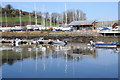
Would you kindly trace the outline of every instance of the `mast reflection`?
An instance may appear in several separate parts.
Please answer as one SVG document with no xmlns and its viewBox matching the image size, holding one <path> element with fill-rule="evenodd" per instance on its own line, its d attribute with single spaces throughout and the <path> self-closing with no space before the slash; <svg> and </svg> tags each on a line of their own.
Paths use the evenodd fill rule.
<svg viewBox="0 0 120 80">
<path fill-rule="evenodd" d="M 85 58 L 96 58 L 97 56 L 97 49 L 93 49 L 89 48 L 86 44 L 69 44 L 67 45 L 39 45 L 28 45 L 15 47 L 8 45 L 4 45 L 0 47 L 0 49 L 3 53 L 2 54 L 2 64 L 1 66 L 5 64 L 6 63 L 10 65 L 13 65 L 15 61 L 20 61 L 20 72 L 22 72 L 23 68 L 23 62 L 24 64 L 23 60 L 28 59 L 34 59 L 35 61 L 35 70 L 37 73 L 38 69 L 38 63 L 39 65 L 38 60 L 40 60 L 41 58 L 42 65 L 41 65 L 43 69 L 41 70 L 45 71 L 47 67 L 46 59 L 50 59 L 50 65 L 54 64 L 54 62 L 56 62 L 57 67 L 59 67 L 60 63 L 59 59 L 62 58 L 63 58 L 64 62 L 64 70 L 66 74 L 68 70 L 69 65 L 68 67 L 68 61 L 72 61 L 73 63 L 73 75 L 75 72 L 74 73 L 75 69 L 75 63 L 76 63 Z M 53 61 L 54 58 L 56 61 Z"/>
</svg>

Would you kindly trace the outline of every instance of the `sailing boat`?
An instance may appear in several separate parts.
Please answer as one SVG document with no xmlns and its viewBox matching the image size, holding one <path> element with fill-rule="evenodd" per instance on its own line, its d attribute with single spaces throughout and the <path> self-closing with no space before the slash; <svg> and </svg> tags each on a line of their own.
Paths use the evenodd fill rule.
<svg viewBox="0 0 120 80">
<path fill-rule="evenodd" d="M 15 38 L 17 39 L 13 40 L 12 44 L 15 46 L 19 46 L 21 44 L 22 40 Z"/>
</svg>

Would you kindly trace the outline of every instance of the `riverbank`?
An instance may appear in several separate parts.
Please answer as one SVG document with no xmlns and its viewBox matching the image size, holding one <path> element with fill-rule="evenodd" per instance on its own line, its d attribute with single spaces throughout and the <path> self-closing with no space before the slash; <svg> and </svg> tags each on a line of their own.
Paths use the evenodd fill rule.
<svg viewBox="0 0 120 80">
<path fill-rule="evenodd" d="M 32 32 L 20 31 L 22 32 L 18 31 L 20 32 L 0 32 L 0 34 L 2 34 L 1 38 L 2 36 L 2 38 L 13 39 L 17 38 L 22 39 L 39 39 L 40 37 L 44 37 L 44 39 L 56 39 L 65 40 L 71 42 L 89 42 L 91 40 L 96 41 L 100 41 L 109 42 L 107 41 L 112 42 L 120 42 L 120 38 L 119 40 L 120 37 L 116 37 L 110 36 L 103 37 L 103 36 L 97 33 L 93 32 L 92 33 L 88 31 L 89 32 L 84 32 L 70 31 L 30 31 Z"/>
</svg>

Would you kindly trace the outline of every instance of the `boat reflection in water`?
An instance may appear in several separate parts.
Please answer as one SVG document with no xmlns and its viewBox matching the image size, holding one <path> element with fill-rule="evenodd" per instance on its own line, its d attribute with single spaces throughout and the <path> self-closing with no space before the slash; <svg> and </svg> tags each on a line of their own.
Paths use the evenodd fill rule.
<svg viewBox="0 0 120 80">
<path fill-rule="evenodd" d="M 65 45 L 36 45 L 38 46 L 32 45 L 33 46 L 26 45 L 28 46 L 24 46 L 20 47 L 22 46 L 17 47 L 9 46 L 4 46 L 0 47 L 0 51 L 1 50 L 3 54 L 2 58 L 3 62 L 4 63 L 9 62 L 7 63 L 12 65 L 15 62 L 13 61 L 26 59 L 28 58 L 32 58 L 36 59 L 37 58 L 41 58 L 41 59 L 50 57 L 52 58 L 65 57 L 65 60 L 67 56 L 67 59 L 72 60 L 74 56 L 75 57 L 78 59 L 82 58 L 83 57 L 91 57 L 95 58 L 96 57 L 95 50 L 91 50 L 86 46 L 82 47 L 84 46 L 68 45 L 63 46 Z"/>
<path fill-rule="evenodd" d="M 16 63 L 20 65 L 18 66 L 17 64 L 17 70 L 19 67 L 19 71 L 17 72 L 19 76 L 15 76 L 18 77 L 23 77 L 23 75 L 18 72 L 23 72 L 25 73 L 25 69 L 28 69 L 25 67 L 34 68 L 34 71 L 30 70 L 27 71 L 29 71 L 26 76 L 31 75 L 30 73 L 38 72 L 40 75 L 40 70 L 43 78 L 45 76 L 44 72 L 47 72 L 48 69 L 48 75 L 49 73 L 48 77 L 53 77 L 51 70 L 55 69 L 56 70 L 52 72 L 55 73 L 57 73 L 57 69 L 58 70 L 58 74 L 62 74 L 63 73 L 59 73 L 60 71 L 58 69 L 63 70 L 64 68 L 64 73 L 68 73 L 68 75 L 68 76 L 62 76 L 63 77 L 72 77 L 69 75 L 72 71 L 73 77 L 74 77 L 78 77 L 79 76 L 75 76 L 75 67 L 77 66 L 77 62 L 79 63 L 81 61 L 88 58 L 93 58 L 93 59 L 98 57 L 97 50 L 99 50 L 100 49 L 96 49 L 88 47 L 87 44 L 83 43 L 80 44 L 76 43 L 71 43 L 67 45 L 24 45 L 15 47 L 10 45 L 4 45 L 0 47 L 0 49 L 2 52 L 2 62 L 1 66 L 3 66 L 3 70 L 6 71 L 4 68 L 4 66 L 8 65 L 15 66 Z M 6 77 L 15 77 L 8 74 L 10 73 L 5 72 L 7 73 L 3 73 L 3 76 Z M 35 76 L 39 74 L 35 73 L 37 74 L 31 77 L 40 77 L 42 76 Z M 113 49 L 109 49 L 112 50 L 110 51 L 114 53 L 114 51 Z M 56 76 L 57 77 L 61 77 L 61 76 Z M 8 67 L 6 68 L 10 68 L 12 67 Z M 50 71 L 51 74 L 49 74 Z M 72 70 L 71 68 L 72 65 Z M 54 64 L 54 68 L 53 66 Z M 30 77 L 32 76 L 29 76 Z"/>
</svg>

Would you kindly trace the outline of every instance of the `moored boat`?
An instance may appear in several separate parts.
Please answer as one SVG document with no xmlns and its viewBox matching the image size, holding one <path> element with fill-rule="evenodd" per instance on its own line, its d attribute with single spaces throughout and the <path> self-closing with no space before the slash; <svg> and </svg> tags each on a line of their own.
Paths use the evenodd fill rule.
<svg viewBox="0 0 120 80">
<path fill-rule="evenodd" d="M 63 45 L 67 44 L 67 41 L 61 41 L 57 39 L 58 40 L 52 40 L 53 44 L 63 44 Z"/>
<path fill-rule="evenodd" d="M 105 43 L 103 42 L 96 42 L 90 41 L 90 44 L 95 47 L 98 48 L 99 47 L 103 48 L 104 47 L 108 47 L 112 48 L 113 47 L 117 47 L 118 42 Z"/>
</svg>

